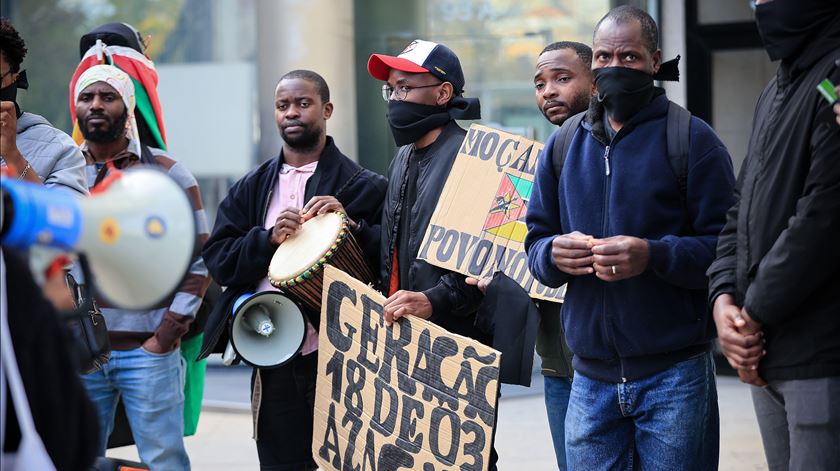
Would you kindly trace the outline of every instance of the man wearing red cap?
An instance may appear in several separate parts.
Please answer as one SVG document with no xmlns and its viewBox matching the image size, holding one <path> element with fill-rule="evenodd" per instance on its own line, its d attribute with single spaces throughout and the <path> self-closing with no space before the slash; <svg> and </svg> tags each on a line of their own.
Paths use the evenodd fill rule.
<svg viewBox="0 0 840 471">
<path fill-rule="evenodd" d="M 464 78 L 459 59 L 446 45 L 415 39 L 397 57 L 373 53 L 367 64 L 369 74 L 382 82 L 383 97 L 388 103 L 388 120 L 395 142 L 399 148 L 389 170 L 389 185 L 383 210 L 380 266 L 383 286 L 388 291 L 384 312 L 387 323 L 408 315 L 429 320 L 454 333 L 467 336 L 490 345 L 491 336 L 475 328 L 475 316 L 482 299 L 480 289 L 467 284 L 463 275 L 434 266 L 417 257 L 422 240 L 466 132 L 454 120 L 480 119 L 480 106 L 477 98 L 463 98 Z M 490 469 L 496 469 L 497 456 L 493 448 L 490 458 Z"/>
</svg>

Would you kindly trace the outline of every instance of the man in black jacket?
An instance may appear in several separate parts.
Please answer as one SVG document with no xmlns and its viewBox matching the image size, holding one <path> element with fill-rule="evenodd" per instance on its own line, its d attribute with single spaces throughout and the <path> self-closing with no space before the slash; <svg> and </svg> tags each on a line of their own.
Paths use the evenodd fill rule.
<svg viewBox="0 0 840 471">
<path fill-rule="evenodd" d="M 710 268 L 710 299 L 723 351 L 744 381 L 752 384 L 753 400 L 770 469 L 840 469 L 840 324 L 840 252 L 836 243 L 840 227 L 840 132 L 830 106 L 815 90 L 815 85 L 827 77 L 837 83 L 840 73 L 835 63 L 840 57 L 840 5 L 834 0 L 779 0 L 756 2 L 756 21 L 770 59 L 782 61 L 776 75 L 767 86 L 758 101 L 746 159 L 743 165 L 736 190 L 737 202 L 730 210 L 718 244 L 716 260 Z"/>
<path fill-rule="evenodd" d="M 483 298 L 479 288 L 467 284 L 463 275 L 434 266 L 418 258 L 419 247 L 466 132 L 454 119 L 480 119 L 479 99 L 462 97 L 465 82 L 459 59 L 446 45 L 415 39 L 398 57 L 373 53 L 367 64 L 369 75 L 384 82 L 383 97 L 388 103 L 388 119 L 398 150 L 389 170 L 389 185 L 382 217 L 380 263 L 382 281 L 387 297 L 384 312 L 387 323 L 408 315 L 427 319 L 454 333 L 467 336 L 489 345 L 491 339 L 475 326 L 476 312 Z M 491 450 L 490 469 L 495 469 L 496 452 Z"/>
<path fill-rule="evenodd" d="M 203 254 L 212 277 L 227 289 L 211 314 L 205 329 L 205 341 L 200 358 L 213 352 L 218 344 L 223 345 L 233 302 L 243 293 L 273 289 L 266 279 L 269 265 L 276 248 L 308 218 L 329 210 L 337 210 L 348 214 L 352 231 L 370 260 L 374 258 L 379 246 L 379 223 L 386 184 L 384 177 L 362 168 L 340 152 L 326 132 L 326 123 L 333 111 L 326 82 L 316 72 L 297 70 L 286 74 L 279 80 L 275 97 L 275 115 L 284 145 L 279 157 L 269 160 L 238 181 L 219 207 L 213 232 L 204 247 Z M 262 469 L 281 470 L 316 469 L 311 453 L 311 444 L 317 364 L 318 313 L 306 312 L 308 319 L 306 336 L 299 355 L 287 364 L 273 369 L 255 369 L 252 378 L 252 407 L 254 414 L 257 448 Z"/>
<path fill-rule="evenodd" d="M 474 315 L 482 298 L 481 292 L 474 286 L 467 285 L 462 275 L 437 267 L 417 258 L 419 247 L 466 132 L 456 124 L 455 119 L 480 119 L 479 100 L 462 98 L 464 78 L 457 56 L 446 46 L 416 39 L 397 57 L 373 54 L 368 61 L 368 71 L 375 78 L 386 82 L 383 86 L 383 96 L 389 103 L 388 119 L 396 144 L 400 147 L 389 169 L 389 184 L 383 214 L 381 230 L 381 273 L 383 286 L 388 296 L 385 307 L 386 320 L 390 322 L 406 315 L 412 315 L 433 321 L 450 331 L 482 340 L 487 340 L 474 326 Z"/>
</svg>

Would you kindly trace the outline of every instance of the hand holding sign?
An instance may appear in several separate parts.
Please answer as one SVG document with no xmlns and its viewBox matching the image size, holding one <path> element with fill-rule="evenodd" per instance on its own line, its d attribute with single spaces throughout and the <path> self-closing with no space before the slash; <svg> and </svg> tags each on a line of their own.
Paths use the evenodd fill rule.
<svg viewBox="0 0 840 471">
<path fill-rule="evenodd" d="M 486 294 L 487 285 L 488 286 L 492 280 L 492 277 L 488 276 L 480 279 L 475 277 L 466 277 L 465 281 L 468 285 L 477 286 L 480 291 L 484 294 Z"/>
<path fill-rule="evenodd" d="M 835 112 L 837 116 L 836 117 L 837 124 L 840 125 L 840 102 L 837 102 L 834 106 L 834 112 Z M 835 89 L 835 93 L 839 96 L 840 96 L 840 85 L 838 85 Z"/>
<path fill-rule="evenodd" d="M 385 301 L 384 308 L 384 314 L 386 322 L 389 325 L 401 317 L 410 315 L 424 319 L 428 319 L 432 314 L 432 306 L 425 294 L 418 292 L 399 290 Z"/>
</svg>

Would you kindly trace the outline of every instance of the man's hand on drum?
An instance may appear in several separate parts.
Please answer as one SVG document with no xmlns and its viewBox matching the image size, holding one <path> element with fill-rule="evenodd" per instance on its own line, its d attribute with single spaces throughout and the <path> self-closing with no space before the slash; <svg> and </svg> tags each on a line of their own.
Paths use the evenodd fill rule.
<svg viewBox="0 0 840 471">
<path fill-rule="evenodd" d="M 401 317 L 412 315 L 424 319 L 430 318 L 432 311 L 432 306 L 425 294 L 418 292 L 400 290 L 386 300 L 384 306 L 384 314 L 387 325 L 392 325 L 392 323 Z"/>
<path fill-rule="evenodd" d="M 304 219 L 301 215 L 301 211 L 297 208 L 289 207 L 282 211 L 276 220 L 270 236 L 270 241 L 273 245 L 278 246 L 287 238 L 299 231 Z"/>
<path fill-rule="evenodd" d="M 347 214 L 343 206 L 334 196 L 324 195 L 320 196 L 315 196 L 306 204 L 301 212 L 301 213 L 305 221 L 317 215 L 323 214 L 330 211 L 337 211 L 347 215 Z M 351 229 L 356 230 L 357 224 L 348 217 L 347 219 Z"/>
</svg>

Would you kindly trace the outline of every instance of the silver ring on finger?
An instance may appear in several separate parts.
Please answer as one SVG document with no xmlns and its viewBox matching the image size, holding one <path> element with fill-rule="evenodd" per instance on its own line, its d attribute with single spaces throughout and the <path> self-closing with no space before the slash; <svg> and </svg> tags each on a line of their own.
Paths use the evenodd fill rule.
<svg viewBox="0 0 840 471">
<path fill-rule="evenodd" d="M 612 266 L 611 267 L 612 275 L 616 275 L 617 274 L 617 270 L 615 265 L 614 265 Z"/>
</svg>

